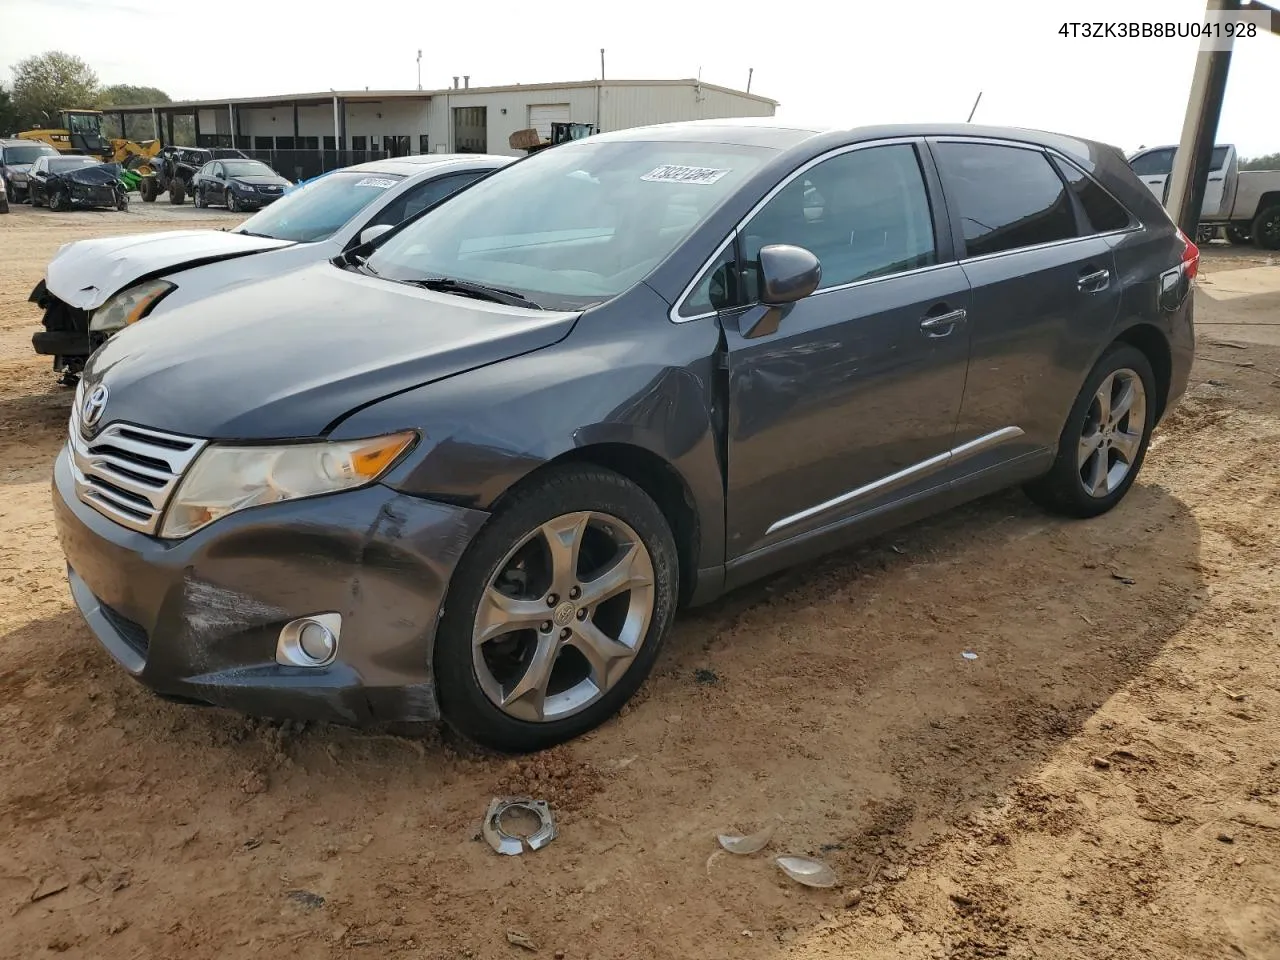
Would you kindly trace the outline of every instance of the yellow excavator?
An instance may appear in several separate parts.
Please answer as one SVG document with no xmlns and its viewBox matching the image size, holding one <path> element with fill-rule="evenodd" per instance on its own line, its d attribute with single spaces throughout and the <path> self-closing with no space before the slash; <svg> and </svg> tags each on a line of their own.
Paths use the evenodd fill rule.
<svg viewBox="0 0 1280 960">
<path fill-rule="evenodd" d="M 151 173 L 147 162 L 159 153 L 162 146 L 160 140 L 135 141 L 124 138 L 105 139 L 102 133 L 103 111 L 88 109 L 64 109 L 59 114 L 61 128 L 39 128 L 20 132 L 17 137 L 44 143 L 65 154 L 85 155 L 99 157 L 104 162 L 113 162 L 142 175 Z"/>
</svg>

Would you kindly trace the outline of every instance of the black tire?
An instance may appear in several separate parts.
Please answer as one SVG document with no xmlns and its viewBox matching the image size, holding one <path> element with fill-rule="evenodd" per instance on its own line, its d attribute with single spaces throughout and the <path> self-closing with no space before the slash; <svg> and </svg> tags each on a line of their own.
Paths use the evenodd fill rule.
<svg viewBox="0 0 1280 960">
<path fill-rule="evenodd" d="M 7 199 L 0 200 L 0 215 L 7 214 L 10 212 L 9 203 Z"/>
<path fill-rule="evenodd" d="M 139 186 L 139 191 L 142 201 L 146 203 L 153 203 L 157 199 L 158 193 L 158 186 L 154 177 L 146 177 L 141 182 Z"/>
<path fill-rule="evenodd" d="M 1251 245 L 1253 241 L 1250 227 L 1241 227 L 1234 225 L 1230 225 L 1225 228 L 1224 234 L 1229 243 L 1233 245 Z"/>
<path fill-rule="evenodd" d="M 1031 499 L 1045 509 L 1071 517 L 1086 518 L 1100 515 L 1112 509 L 1126 494 L 1140 472 L 1151 437 L 1158 399 L 1154 374 L 1147 356 L 1131 344 L 1115 343 L 1105 351 L 1088 376 L 1072 407 L 1061 435 L 1056 459 L 1050 471 L 1042 477 L 1026 485 L 1023 489 Z M 1126 369 L 1137 373 L 1145 392 L 1143 431 L 1135 458 L 1123 479 L 1105 496 L 1093 496 L 1085 488 L 1078 459 L 1079 446 L 1097 391 L 1112 373 Z"/>
<path fill-rule="evenodd" d="M 121 191 L 118 196 L 115 208 L 118 211 L 127 212 L 129 205 L 129 200 L 128 196 L 125 192 Z"/>
<path fill-rule="evenodd" d="M 207 205 L 202 187 L 198 185 L 193 186 L 192 195 L 193 205 L 199 209 L 204 209 Z"/>
<path fill-rule="evenodd" d="M 1275 204 L 1260 211 L 1256 216 L 1252 224 L 1251 236 L 1254 244 L 1261 249 L 1275 250 L 1280 249 L 1280 204 Z"/>
<path fill-rule="evenodd" d="M 59 212 L 65 211 L 70 207 L 69 198 L 64 190 L 56 189 L 49 195 L 49 207 L 52 211 Z"/>
<path fill-rule="evenodd" d="M 240 212 L 240 207 L 235 195 L 229 186 L 225 190 L 225 199 L 226 207 L 229 212 L 235 213 Z"/>
<path fill-rule="evenodd" d="M 612 717 L 643 683 L 656 659 L 662 641 L 674 617 L 679 584 L 679 561 L 672 533 L 659 507 L 638 486 L 613 471 L 586 465 L 566 465 L 548 469 L 509 496 L 474 539 L 454 573 L 436 637 L 433 662 L 441 709 L 447 724 L 464 737 L 498 751 L 525 752 L 543 749 L 580 735 Z M 650 554 L 653 570 L 654 592 L 649 625 L 638 652 L 626 671 L 602 697 L 577 712 L 554 721 L 532 722 L 513 717 L 491 702 L 482 688 L 473 663 L 472 636 L 480 601 L 510 551 L 538 527 L 559 516 L 580 511 L 596 511 L 612 515 L 631 527 Z"/>
<path fill-rule="evenodd" d="M 169 188 L 169 200 L 172 205 L 183 205 L 186 195 L 186 186 L 185 182 L 178 178 L 174 178 L 170 183 Z"/>
</svg>

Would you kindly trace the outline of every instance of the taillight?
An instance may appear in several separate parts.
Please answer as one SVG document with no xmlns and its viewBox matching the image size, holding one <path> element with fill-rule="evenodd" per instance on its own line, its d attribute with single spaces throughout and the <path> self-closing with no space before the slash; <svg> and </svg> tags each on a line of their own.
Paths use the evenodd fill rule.
<svg viewBox="0 0 1280 960">
<path fill-rule="evenodd" d="M 1178 228 L 1177 234 L 1184 244 L 1184 248 L 1181 259 L 1183 271 L 1188 280 L 1195 278 L 1198 272 L 1200 253 L 1198 247 Z"/>
</svg>

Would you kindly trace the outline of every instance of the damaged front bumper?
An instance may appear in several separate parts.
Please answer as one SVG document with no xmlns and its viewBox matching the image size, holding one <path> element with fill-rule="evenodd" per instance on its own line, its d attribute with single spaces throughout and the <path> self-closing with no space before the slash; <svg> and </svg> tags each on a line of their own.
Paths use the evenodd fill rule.
<svg viewBox="0 0 1280 960">
<path fill-rule="evenodd" d="M 221 706 L 254 715 L 287 719 L 327 720 L 356 725 L 394 721 L 424 721 L 438 718 L 431 663 L 436 625 L 453 568 L 488 514 L 403 495 L 380 485 L 333 495 L 254 508 L 225 518 L 180 541 L 166 541 L 125 529 L 77 499 L 66 448 L 55 462 L 53 490 L 55 521 L 75 602 L 98 640 L 131 675 L 163 696 Z M 275 661 L 281 628 L 297 618 L 326 613 L 340 613 L 342 625 L 336 659 L 322 667 L 289 666 Z"/>
</svg>

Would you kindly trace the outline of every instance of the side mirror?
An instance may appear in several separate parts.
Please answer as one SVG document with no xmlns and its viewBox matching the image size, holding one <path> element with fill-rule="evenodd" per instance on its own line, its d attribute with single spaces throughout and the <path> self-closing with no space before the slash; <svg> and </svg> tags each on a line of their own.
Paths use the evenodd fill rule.
<svg viewBox="0 0 1280 960">
<path fill-rule="evenodd" d="M 762 247 L 759 254 L 761 289 L 761 301 L 766 304 L 777 305 L 793 303 L 810 295 L 816 290 L 821 280 L 822 271 L 820 261 L 813 253 L 802 247 L 785 244 L 770 244 Z"/>
<path fill-rule="evenodd" d="M 393 229 L 393 226 L 388 224 L 378 224 L 366 228 L 359 234 L 358 243 L 361 245 L 367 244 Z"/>
<path fill-rule="evenodd" d="M 220 180 L 225 180 L 225 174 L 220 171 L 215 173 L 215 177 Z"/>
</svg>

